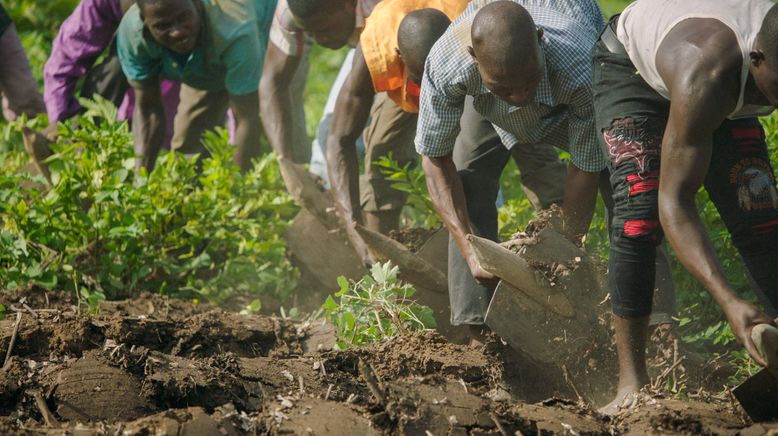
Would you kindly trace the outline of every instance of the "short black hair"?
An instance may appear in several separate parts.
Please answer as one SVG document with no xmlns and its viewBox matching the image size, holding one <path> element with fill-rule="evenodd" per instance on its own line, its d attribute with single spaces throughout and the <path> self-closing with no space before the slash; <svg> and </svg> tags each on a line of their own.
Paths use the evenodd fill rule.
<svg viewBox="0 0 778 436">
<path fill-rule="evenodd" d="M 305 19 L 310 18 L 325 11 L 329 11 L 335 4 L 342 0 L 288 0 L 288 6 L 291 13 L 298 19 Z"/>
<path fill-rule="evenodd" d="M 432 8 L 425 8 L 413 11 L 406 15 L 401 22 L 398 31 L 398 47 L 406 61 L 411 59 L 423 65 L 432 47 L 435 43 L 443 34 L 451 23 L 450 19 L 442 11 Z"/>
<path fill-rule="evenodd" d="M 759 41 L 766 58 L 770 63 L 772 65 L 778 65 L 778 5 L 773 5 L 763 20 L 758 36 Z"/>
</svg>

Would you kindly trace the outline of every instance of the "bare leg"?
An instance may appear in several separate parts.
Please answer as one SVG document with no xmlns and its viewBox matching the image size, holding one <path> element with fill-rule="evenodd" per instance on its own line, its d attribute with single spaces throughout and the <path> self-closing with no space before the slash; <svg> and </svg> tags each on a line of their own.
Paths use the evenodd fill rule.
<svg viewBox="0 0 778 436">
<path fill-rule="evenodd" d="M 610 403 L 599 410 L 602 414 L 611 415 L 616 414 L 620 408 L 629 407 L 630 398 L 640 392 L 641 388 L 650 382 L 646 368 L 645 352 L 649 317 L 636 318 L 632 319 L 624 318 L 614 315 L 613 320 L 619 367 L 619 383 L 616 398 Z"/>
</svg>

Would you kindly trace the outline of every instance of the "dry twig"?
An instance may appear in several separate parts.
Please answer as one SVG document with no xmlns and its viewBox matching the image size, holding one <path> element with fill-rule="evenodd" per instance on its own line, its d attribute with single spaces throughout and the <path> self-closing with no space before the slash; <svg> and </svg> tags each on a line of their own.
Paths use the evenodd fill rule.
<svg viewBox="0 0 778 436">
<path fill-rule="evenodd" d="M 46 402 L 42 395 L 40 391 L 34 391 L 33 394 L 35 401 L 36 405 L 41 413 L 47 426 L 52 427 L 59 427 L 59 422 L 50 411 Z"/>
<path fill-rule="evenodd" d="M 6 354 L 3 366 L 3 369 L 6 369 L 10 361 L 10 357 L 11 357 L 18 333 L 19 328 L 21 321 L 23 315 L 22 312 L 17 312 L 16 320 L 13 329 L 12 334 Z"/>
<path fill-rule="evenodd" d="M 584 400 L 574 383 L 573 383 L 566 365 L 562 365 L 561 370 L 562 368 L 563 374 L 563 375 L 567 384 L 572 388 L 577 397 L 579 401 L 580 402 L 584 402 Z"/>
<path fill-rule="evenodd" d="M 380 385 L 380 383 L 372 369 L 363 359 L 359 359 L 358 366 L 359 371 L 368 386 L 369 390 L 376 398 L 378 403 L 382 406 L 386 404 L 386 399 L 385 394 Z"/>
</svg>

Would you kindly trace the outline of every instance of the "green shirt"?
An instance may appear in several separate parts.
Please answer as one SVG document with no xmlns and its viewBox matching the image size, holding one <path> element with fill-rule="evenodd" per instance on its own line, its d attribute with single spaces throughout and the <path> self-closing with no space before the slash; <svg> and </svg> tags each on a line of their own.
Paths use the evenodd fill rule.
<svg viewBox="0 0 778 436">
<path fill-rule="evenodd" d="M 268 39 L 268 33 L 276 0 L 194 0 L 202 3 L 204 14 L 203 23 L 196 48 L 188 55 L 177 54 L 165 48 L 154 40 L 144 29 L 137 5 L 133 5 L 124 16 L 117 32 L 118 55 L 125 74 L 130 81 L 143 81 L 154 77 L 180 81 L 194 88 L 211 91 L 227 90 L 231 95 L 242 95 L 257 91 Z"/>
</svg>

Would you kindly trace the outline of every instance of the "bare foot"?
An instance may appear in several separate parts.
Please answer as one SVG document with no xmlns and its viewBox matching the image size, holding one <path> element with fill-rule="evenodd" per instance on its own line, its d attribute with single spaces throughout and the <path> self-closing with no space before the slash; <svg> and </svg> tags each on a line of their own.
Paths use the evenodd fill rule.
<svg viewBox="0 0 778 436">
<path fill-rule="evenodd" d="M 642 386 L 632 385 L 620 388 L 614 400 L 598 410 L 602 415 L 613 416 L 624 410 L 630 409 L 637 406 L 646 395 L 641 391 Z"/>
</svg>

